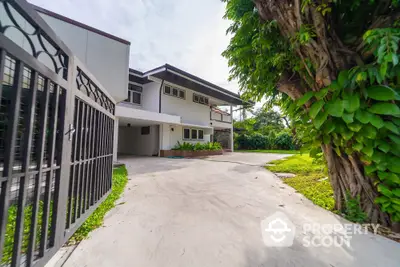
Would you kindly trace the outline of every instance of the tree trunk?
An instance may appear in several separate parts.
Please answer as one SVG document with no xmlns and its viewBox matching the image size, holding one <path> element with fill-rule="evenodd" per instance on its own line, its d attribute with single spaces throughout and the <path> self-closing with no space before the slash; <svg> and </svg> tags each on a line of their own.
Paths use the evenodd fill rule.
<svg viewBox="0 0 400 267">
<path fill-rule="evenodd" d="M 392 225 L 388 214 L 381 211 L 380 208 L 374 201 L 378 194 L 371 178 L 364 175 L 363 169 L 363 165 L 356 155 L 344 155 L 338 156 L 330 144 L 326 145 L 322 145 L 322 149 L 327 162 L 330 182 L 334 191 L 335 207 L 338 211 L 342 211 L 345 209 L 348 196 L 353 198 L 360 197 L 360 204 L 362 209 L 367 215 L 371 223 L 377 223 L 388 227 Z"/>
</svg>

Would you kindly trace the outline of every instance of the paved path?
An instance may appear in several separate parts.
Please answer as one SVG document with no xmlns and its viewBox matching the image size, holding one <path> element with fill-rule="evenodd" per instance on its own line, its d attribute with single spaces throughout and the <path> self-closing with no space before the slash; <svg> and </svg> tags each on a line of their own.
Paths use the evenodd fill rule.
<svg viewBox="0 0 400 267">
<path fill-rule="evenodd" d="M 282 155 L 264 154 L 234 153 L 201 160 L 148 158 L 123 158 L 129 170 L 130 178 L 126 191 L 118 206 L 108 214 L 103 227 L 93 232 L 88 240 L 83 241 L 74 252 L 64 266 L 89 267 L 123 267 L 127 266 L 142 267 L 212 267 L 216 266 L 237 267 L 279 267 L 290 266 L 297 267 L 382 266 L 389 267 L 400 266 L 400 244 L 372 234 L 354 236 L 351 241 L 351 247 L 317 247 L 307 248 L 302 245 L 304 236 L 301 231 L 296 231 L 294 245 L 289 248 L 269 248 L 263 244 L 260 225 L 261 220 L 277 211 L 283 211 L 300 230 L 304 223 L 340 223 L 344 220 L 314 205 L 282 182 L 271 173 L 260 166 L 270 160 L 283 157 Z"/>
</svg>

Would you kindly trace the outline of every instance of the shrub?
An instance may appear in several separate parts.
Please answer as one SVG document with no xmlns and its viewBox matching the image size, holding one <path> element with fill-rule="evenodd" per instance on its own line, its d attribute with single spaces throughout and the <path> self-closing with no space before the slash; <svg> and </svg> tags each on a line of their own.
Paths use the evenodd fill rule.
<svg viewBox="0 0 400 267">
<path fill-rule="evenodd" d="M 185 142 L 181 143 L 178 141 L 178 142 L 172 150 L 192 151 L 209 150 L 221 150 L 222 148 L 221 144 L 217 142 L 198 143 L 194 144 L 189 143 Z"/>
<path fill-rule="evenodd" d="M 277 136 L 274 141 L 274 147 L 275 149 L 290 150 L 294 150 L 296 149 L 295 145 L 293 141 L 293 137 L 290 135 L 286 133 L 284 133 Z"/>
<path fill-rule="evenodd" d="M 297 145 L 294 139 L 290 134 L 284 132 L 275 136 L 275 134 L 268 135 L 264 135 L 260 133 L 244 134 L 236 135 L 235 142 L 235 147 L 240 150 L 240 149 L 249 150 L 265 150 L 265 149 L 269 150 L 273 149 L 280 150 L 295 150 L 299 149 L 299 145 Z"/>
</svg>

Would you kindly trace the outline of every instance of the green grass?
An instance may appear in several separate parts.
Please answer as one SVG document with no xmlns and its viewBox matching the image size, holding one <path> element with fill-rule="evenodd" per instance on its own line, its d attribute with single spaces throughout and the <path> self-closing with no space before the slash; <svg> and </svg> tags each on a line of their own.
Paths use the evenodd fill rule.
<svg viewBox="0 0 400 267">
<path fill-rule="evenodd" d="M 329 180 L 320 180 L 323 178 L 327 177 L 325 164 L 314 161 L 309 155 L 295 155 L 288 158 L 269 162 L 269 164 L 275 164 L 272 166 L 267 166 L 266 168 L 273 172 L 287 172 L 296 174 L 296 176 L 292 178 L 284 178 L 283 181 L 287 184 L 295 189 L 316 204 L 327 210 L 334 211 L 334 202 L 333 191 L 331 186 Z"/>
<path fill-rule="evenodd" d="M 296 150 L 237 150 L 234 152 L 241 152 L 262 153 L 266 153 L 283 154 L 300 154 L 300 151 Z"/>
<path fill-rule="evenodd" d="M 99 206 L 88 218 L 69 240 L 68 243 L 70 245 L 75 244 L 81 241 L 87 237 L 91 231 L 103 225 L 105 215 L 110 210 L 115 207 L 115 203 L 120 197 L 124 190 L 128 180 L 127 175 L 127 171 L 125 166 L 117 167 L 113 172 L 113 178 L 112 190 L 111 192 L 104 202 L 99 205 Z"/>
<path fill-rule="evenodd" d="M 119 199 L 120 196 L 123 192 L 128 180 L 126 168 L 123 166 L 118 168 L 114 169 L 112 179 L 113 183 L 111 192 L 104 202 L 100 204 L 98 208 L 94 211 L 78 230 L 73 235 L 68 242 L 68 244 L 74 244 L 86 238 L 90 232 L 99 227 L 103 224 L 104 218 L 107 212 L 115 206 L 115 201 Z M 18 209 L 18 205 L 11 205 L 8 210 L 8 219 L 6 227 L 5 241 L 3 255 L 0 261 L 0 265 L 5 264 L 5 265 L 10 264 L 13 251 L 14 237 L 16 225 L 16 221 Z M 24 215 L 23 234 L 21 250 L 22 255 L 26 253 L 29 243 L 30 230 L 33 205 L 27 205 L 24 209 Z M 37 232 L 35 245 L 38 246 L 42 230 L 43 206 L 43 201 L 39 201 L 39 205 L 37 223 Z M 52 214 L 52 208 L 53 204 L 51 202 L 50 207 L 49 221 L 48 225 L 50 229 Z"/>
</svg>

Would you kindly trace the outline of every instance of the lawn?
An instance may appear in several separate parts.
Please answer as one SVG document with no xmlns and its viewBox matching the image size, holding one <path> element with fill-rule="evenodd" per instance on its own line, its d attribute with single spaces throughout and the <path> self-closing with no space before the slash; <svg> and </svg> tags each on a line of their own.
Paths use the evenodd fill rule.
<svg viewBox="0 0 400 267">
<path fill-rule="evenodd" d="M 118 168 L 114 169 L 112 179 L 113 183 L 111 192 L 104 202 L 100 204 L 98 208 L 94 211 L 78 230 L 77 230 L 67 243 L 71 244 L 77 243 L 87 237 L 89 233 L 103 224 L 105 214 L 115 206 L 115 201 L 119 199 L 120 196 L 123 192 L 128 180 L 126 168 L 123 166 Z M 2 258 L 0 260 L 0 265 L 5 264 L 5 265 L 10 264 L 13 251 L 14 237 L 16 225 L 16 220 L 18 209 L 17 205 L 13 205 L 9 207 L 8 214 L 8 218 L 6 227 L 5 242 Z M 22 254 L 26 253 L 29 243 L 31 220 L 33 205 L 31 204 L 24 207 L 24 215 L 23 234 L 21 250 Z M 36 244 L 37 246 L 39 244 L 42 226 L 43 206 L 43 201 L 39 202 L 37 229 Z M 52 204 L 50 206 L 49 225 L 51 224 Z"/>
<path fill-rule="evenodd" d="M 296 176 L 292 178 L 284 178 L 283 181 L 284 182 L 292 187 L 309 199 L 315 204 L 324 208 L 325 209 L 332 211 L 334 210 L 334 200 L 332 188 L 328 179 L 325 179 L 327 176 L 326 168 L 324 164 L 316 161 L 308 155 L 302 154 L 304 155 L 294 155 L 288 158 L 269 162 L 270 166 L 265 167 L 273 172 L 287 172 L 296 174 Z"/>
<path fill-rule="evenodd" d="M 243 152 L 260 153 L 266 153 L 283 154 L 300 154 L 300 151 L 296 150 L 236 150 L 236 152 Z"/>
</svg>

